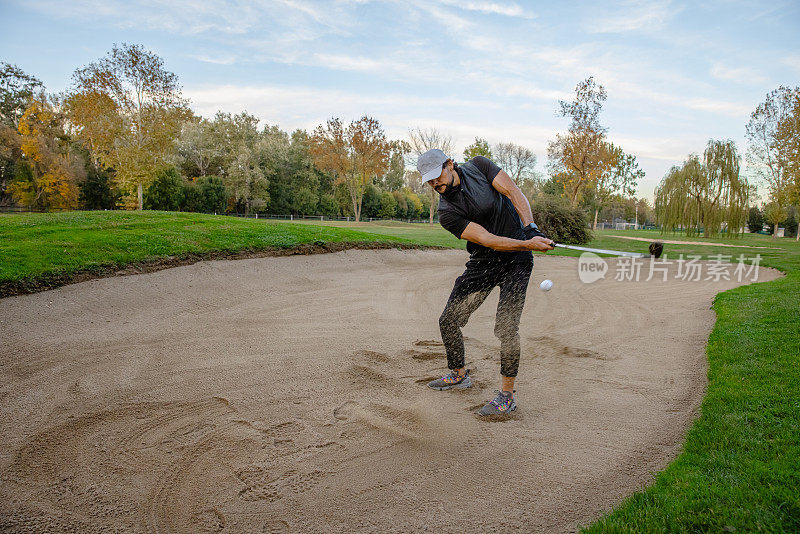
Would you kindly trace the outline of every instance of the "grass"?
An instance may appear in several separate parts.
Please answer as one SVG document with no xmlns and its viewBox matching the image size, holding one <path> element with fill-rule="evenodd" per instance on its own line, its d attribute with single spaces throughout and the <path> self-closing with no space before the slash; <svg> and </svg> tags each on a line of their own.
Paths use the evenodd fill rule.
<svg viewBox="0 0 800 534">
<path fill-rule="evenodd" d="M 699 418 L 688 432 L 682 454 L 656 477 L 652 486 L 630 497 L 584 532 L 800 532 L 800 245 L 793 240 L 754 235 L 719 242 L 752 247 L 738 248 L 702 245 L 718 241 L 647 231 L 599 231 L 589 247 L 645 252 L 648 243 L 612 237 L 618 235 L 692 242 L 664 246 L 668 258 L 694 254 L 706 258 L 718 255 L 761 255 L 761 265 L 779 269 L 788 275 L 768 283 L 751 284 L 719 294 L 713 303 L 718 319 L 708 341 L 709 385 Z M 0 215 L 0 282 L 86 269 L 111 264 L 119 266 L 156 257 L 195 253 L 283 248 L 320 241 L 402 243 L 461 248 L 465 245 L 437 225 L 377 222 L 367 223 L 271 222 L 182 213 L 144 212 L 73 213 Z M 581 253 L 562 249 L 548 254 L 576 256 Z"/>
<path fill-rule="evenodd" d="M 718 294 L 713 304 L 718 319 L 707 343 L 709 387 L 701 408 L 701 415 L 688 432 L 682 454 L 655 478 L 653 485 L 627 499 L 610 513 L 583 531 L 591 533 L 624 532 L 800 532 L 800 327 L 800 246 L 793 240 L 747 235 L 740 239 L 723 241 L 727 243 L 772 248 L 728 249 L 698 245 L 666 245 L 670 255 L 682 254 L 761 254 L 761 265 L 781 269 L 788 276 L 771 282 L 744 286 Z M 611 238 L 609 234 L 637 235 L 656 238 L 661 236 L 656 232 L 609 232 L 600 233 L 594 244 L 610 248 L 626 246 L 621 239 Z M 667 235 L 662 238 L 701 243 L 711 241 Z"/>
<path fill-rule="evenodd" d="M 9 214 L 0 216 L 0 283 L 121 266 L 157 258 L 222 251 L 227 252 L 255 251 L 273 248 L 288 248 L 304 244 L 341 242 L 419 244 L 434 246 L 459 246 L 459 241 L 442 229 L 418 235 L 412 240 L 407 232 L 372 232 L 367 229 L 291 223 L 187 213 L 145 211 L 141 212 L 75 212 L 40 214 Z"/>
</svg>

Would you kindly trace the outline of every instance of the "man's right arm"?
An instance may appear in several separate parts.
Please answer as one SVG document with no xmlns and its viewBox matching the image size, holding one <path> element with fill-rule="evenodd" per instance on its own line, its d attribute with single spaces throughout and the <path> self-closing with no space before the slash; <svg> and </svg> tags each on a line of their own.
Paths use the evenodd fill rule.
<svg viewBox="0 0 800 534">
<path fill-rule="evenodd" d="M 461 238 L 498 251 L 523 251 L 527 250 L 536 251 L 547 251 L 555 248 L 552 244 L 553 240 L 543 237 L 536 237 L 526 240 L 518 240 L 496 235 L 489 232 L 479 224 L 470 221 L 459 238 Z"/>
</svg>

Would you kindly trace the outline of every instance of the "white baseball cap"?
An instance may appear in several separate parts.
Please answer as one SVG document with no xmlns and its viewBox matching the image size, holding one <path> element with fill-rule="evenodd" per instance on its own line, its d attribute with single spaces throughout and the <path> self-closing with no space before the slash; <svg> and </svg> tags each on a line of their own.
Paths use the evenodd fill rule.
<svg viewBox="0 0 800 534">
<path fill-rule="evenodd" d="M 422 181 L 426 182 L 437 178 L 441 175 L 444 163 L 449 159 L 444 153 L 444 152 L 438 149 L 430 149 L 418 157 L 417 168 L 422 177 Z"/>
</svg>

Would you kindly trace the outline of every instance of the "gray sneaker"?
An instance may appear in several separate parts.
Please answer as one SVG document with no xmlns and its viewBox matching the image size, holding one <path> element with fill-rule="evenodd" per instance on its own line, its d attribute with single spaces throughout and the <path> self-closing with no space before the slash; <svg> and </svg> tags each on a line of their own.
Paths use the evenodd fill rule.
<svg viewBox="0 0 800 534">
<path fill-rule="evenodd" d="M 514 396 L 514 392 L 509 393 L 500 391 L 498 391 L 494 399 L 493 399 L 483 406 L 477 414 L 481 416 L 491 416 L 506 415 L 515 410 L 516 410 L 516 404 Z"/>
<path fill-rule="evenodd" d="M 430 388 L 438 390 L 448 390 L 452 388 L 457 388 L 461 389 L 470 388 L 472 385 L 469 375 L 470 370 L 466 369 L 464 376 L 459 376 L 454 370 L 438 379 L 432 381 L 427 384 Z"/>
</svg>

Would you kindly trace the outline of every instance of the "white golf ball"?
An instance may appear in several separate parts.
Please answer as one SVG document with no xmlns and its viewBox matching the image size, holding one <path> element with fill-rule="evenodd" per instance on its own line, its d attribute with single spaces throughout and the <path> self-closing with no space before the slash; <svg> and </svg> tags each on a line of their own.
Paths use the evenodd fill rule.
<svg viewBox="0 0 800 534">
<path fill-rule="evenodd" d="M 542 281 L 540 285 L 540 289 L 544 291 L 548 291 L 553 287 L 553 283 L 551 280 L 547 279 L 543 281 Z"/>
</svg>

